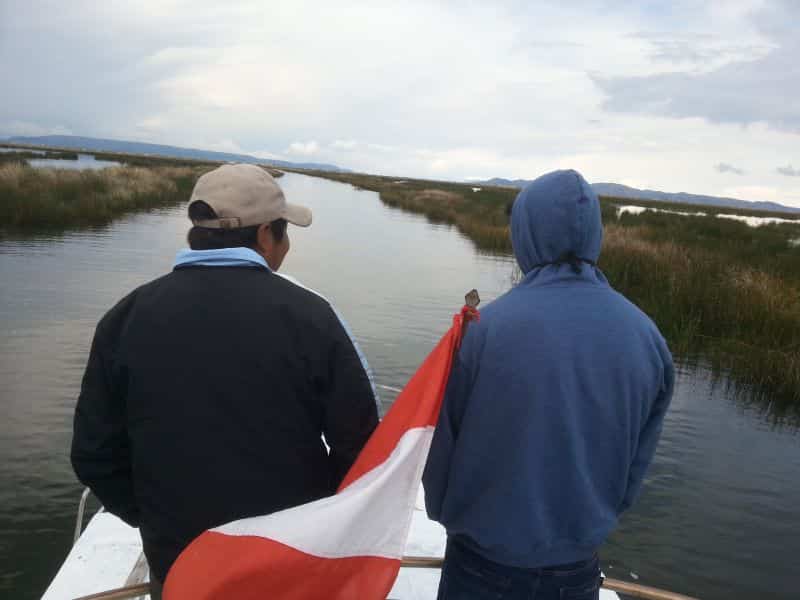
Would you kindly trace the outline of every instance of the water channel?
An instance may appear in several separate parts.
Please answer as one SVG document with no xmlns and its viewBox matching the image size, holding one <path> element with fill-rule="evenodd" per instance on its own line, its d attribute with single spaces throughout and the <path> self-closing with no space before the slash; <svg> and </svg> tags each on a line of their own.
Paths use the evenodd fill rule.
<svg viewBox="0 0 800 600">
<path fill-rule="evenodd" d="M 0 598 L 38 599 L 68 551 L 80 488 L 68 460 L 72 415 L 94 326 L 105 311 L 133 288 L 169 270 L 176 251 L 183 246 L 188 223 L 184 207 L 126 217 L 105 228 L 72 232 L 55 237 L 0 238 L 0 518 Z M 701 369 L 681 372 L 659 449 L 639 504 L 623 517 L 620 527 L 603 549 L 602 560 L 607 575 L 713 599 L 798 598 L 800 586 L 796 565 L 800 550 L 800 437 L 793 426 L 776 424 L 757 410 L 739 402 L 720 381 Z M 283 270 L 325 294 L 348 320 L 382 385 L 400 388 L 447 327 L 466 290 L 477 287 L 486 303 L 511 287 L 513 278 L 513 259 L 479 254 L 468 240 L 449 227 L 429 224 L 424 218 L 385 207 L 375 194 L 330 181 L 289 174 L 280 180 L 289 199 L 313 207 L 315 222 L 309 230 L 290 229 L 292 248 Z M 395 394 L 383 390 L 382 407 L 390 406 Z"/>
</svg>

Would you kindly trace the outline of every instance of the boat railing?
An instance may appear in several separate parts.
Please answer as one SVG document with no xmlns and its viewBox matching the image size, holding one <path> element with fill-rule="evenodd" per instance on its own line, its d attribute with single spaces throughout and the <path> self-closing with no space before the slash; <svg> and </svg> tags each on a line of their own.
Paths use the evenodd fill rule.
<svg viewBox="0 0 800 600">
<path fill-rule="evenodd" d="M 141 578 L 146 571 L 146 563 L 142 554 L 124 587 L 80 597 L 74 600 L 127 600 L 149 595 L 150 587 L 148 582 L 141 583 Z M 697 598 L 651 587 L 608 578 L 604 578 L 602 584 L 603 588 L 635 598 L 646 600 L 700 600 Z M 443 558 L 406 556 L 402 558 L 401 567 L 406 568 L 418 568 L 441 569 L 444 562 Z M 77 513 L 73 545 L 79 538 L 82 532 L 86 504 L 91 490 L 85 487 L 80 499 Z"/>
<path fill-rule="evenodd" d="M 83 491 L 79 502 L 76 520 L 73 542 L 73 546 L 77 542 L 81 535 L 83 528 L 83 523 L 86 504 L 91 491 L 87 486 Z"/>
<path fill-rule="evenodd" d="M 602 585 L 603 588 L 634 598 L 645 600 L 699 600 L 698 598 L 675 593 L 660 589 L 613 579 L 604 578 Z M 142 583 L 82 597 L 74 600 L 127 600 L 149 594 L 149 583 Z M 404 557 L 400 566 L 406 568 L 430 568 L 441 569 L 444 559 L 429 557 Z"/>
</svg>

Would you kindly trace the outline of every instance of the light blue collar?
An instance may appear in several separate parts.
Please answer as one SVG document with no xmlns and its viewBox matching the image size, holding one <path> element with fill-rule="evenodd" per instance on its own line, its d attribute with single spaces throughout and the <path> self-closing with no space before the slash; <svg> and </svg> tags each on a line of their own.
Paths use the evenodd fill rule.
<svg viewBox="0 0 800 600">
<path fill-rule="evenodd" d="M 206 250 L 196 250 L 186 249 L 178 251 L 174 267 L 195 266 L 226 267 L 259 266 L 271 271 L 265 259 L 252 249 L 243 247 Z"/>
</svg>

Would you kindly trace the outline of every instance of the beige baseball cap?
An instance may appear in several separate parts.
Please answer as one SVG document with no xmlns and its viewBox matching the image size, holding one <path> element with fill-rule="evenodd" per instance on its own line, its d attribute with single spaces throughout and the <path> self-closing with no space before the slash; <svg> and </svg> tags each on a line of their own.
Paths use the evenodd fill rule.
<svg viewBox="0 0 800 600">
<path fill-rule="evenodd" d="M 196 181 L 189 203 L 200 200 L 206 202 L 216 213 L 219 218 L 207 220 L 192 220 L 195 226 L 209 228 L 230 229 L 265 224 L 282 218 L 297 226 L 306 227 L 312 223 L 312 212 L 308 208 L 287 203 L 282 191 L 273 178 L 264 168 L 251 164 L 225 164 L 203 175 Z"/>
</svg>

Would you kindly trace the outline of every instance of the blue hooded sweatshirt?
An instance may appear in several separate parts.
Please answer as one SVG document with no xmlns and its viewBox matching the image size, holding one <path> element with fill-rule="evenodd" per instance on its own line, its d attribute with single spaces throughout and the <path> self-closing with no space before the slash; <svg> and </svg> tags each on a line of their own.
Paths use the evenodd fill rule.
<svg viewBox="0 0 800 600">
<path fill-rule="evenodd" d="M 423 478 L 428 514 L 458 539 L 489 560 L 514 567 L 532 568 L 565 564 L 591 557 L 616 525 L 618 516 L 634 502 L 654 453 L 673 388 L 672 355 L 653 321 L 611 287 L 595 264 L 600 254 L 602 227 L 598 197 L 576 171 L 557 171 L 538 178 L 519 193 L 510 220 L 513 249 L 525 277 L 516 287 L 484 308 L 479 322 L 470 324 L 453 368 Z"/>
</svg>

